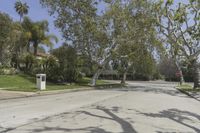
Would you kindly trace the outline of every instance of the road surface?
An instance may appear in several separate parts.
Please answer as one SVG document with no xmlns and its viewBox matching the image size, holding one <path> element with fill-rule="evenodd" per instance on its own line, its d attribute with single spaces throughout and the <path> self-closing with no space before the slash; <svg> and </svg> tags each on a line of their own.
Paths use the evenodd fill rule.
<svg viewBox="0 0 200 133">
<path fill-rule="evenodd" d="M 6 100 L 0 101 L 0 133 L 67 133 L 141 133 L 200 133 L 200 102 L 185 95 L 174 89 L 175 84 L 171 84 L 163 82 L 129 82 L 128 88 L 103 90 L 96 90 L 84 91 L 60 94 L 43 96 Z"/>
</svg>

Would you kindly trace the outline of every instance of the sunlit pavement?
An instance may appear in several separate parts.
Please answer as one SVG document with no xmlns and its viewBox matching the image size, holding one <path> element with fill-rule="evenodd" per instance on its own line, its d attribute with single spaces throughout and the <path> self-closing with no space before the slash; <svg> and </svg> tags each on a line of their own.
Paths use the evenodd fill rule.
<svg viewBox="0 0 200 133">
<path fill-rule="evenodd" d="M 0 132 L 17 133 L 84 133 L 155 133 L 167 133 L 171 132 L 190 133 L 200 133 L 200 102 L 185 95 L 174 89 L 175 83 L 157 82 L 129 82 L 129 87 L 121 89 L 101 90 L 95 90 L 60 94 L 36 97 L 24 98 L 20 99 L 0 101 Z"/>
</svg>

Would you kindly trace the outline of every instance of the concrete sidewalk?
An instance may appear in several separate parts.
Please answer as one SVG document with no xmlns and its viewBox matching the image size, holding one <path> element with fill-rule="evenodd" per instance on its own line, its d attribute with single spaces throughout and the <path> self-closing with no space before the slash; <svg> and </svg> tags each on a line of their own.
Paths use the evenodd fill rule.
<svg viewBox="0 0 200 133">
<path fill-rule="evenodd" d="M 0 90 L 0 100 L 11 99 L 13 99 L 18 98 L 31 96 L 35 94 L 36 93 L 30 92 L 20 92 L 10 91 L 4 90 Z"/>
</svg>

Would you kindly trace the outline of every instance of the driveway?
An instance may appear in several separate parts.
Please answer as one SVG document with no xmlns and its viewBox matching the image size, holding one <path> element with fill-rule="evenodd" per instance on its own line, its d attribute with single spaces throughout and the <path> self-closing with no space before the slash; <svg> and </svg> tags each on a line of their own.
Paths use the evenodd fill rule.
<svg viewBox="0 0 200 133">
<path fill-rule="evenodd" d="M 175 83 L 157 82 L 129 82 L 128 88 L 103 90 L 94 90 L 51 95 L 8 100 L 0 101 L 0 132 L 15 133 L 90 133 L 155 133 L 200 133 L 200 102 L 185 95 L 174 89 Z"/>
</svg>

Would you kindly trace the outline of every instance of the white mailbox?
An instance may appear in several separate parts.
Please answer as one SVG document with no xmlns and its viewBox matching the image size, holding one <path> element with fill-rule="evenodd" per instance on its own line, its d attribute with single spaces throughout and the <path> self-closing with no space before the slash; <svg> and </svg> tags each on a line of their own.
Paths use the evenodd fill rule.
<svg viewBox="0 0 200 133">
<path fill-rule="evenodd" d="M 46 74 L 37 74 L 36 76 L 37 88 L 40 90 L 45 90 L 46 88 Z"/>
</svg>

